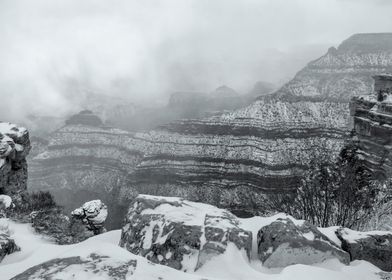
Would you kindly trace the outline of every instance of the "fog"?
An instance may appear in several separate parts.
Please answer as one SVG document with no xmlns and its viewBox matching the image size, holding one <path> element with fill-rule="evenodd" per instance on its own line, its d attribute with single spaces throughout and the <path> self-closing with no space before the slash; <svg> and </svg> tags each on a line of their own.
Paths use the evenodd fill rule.
<svg viewBox="0 0 392 280">
<path fill-rule="evenodd" d="M 258 80 L 280 84 L 289 79 L 308 62 L 325 53 L 329 46 L 335 46 L 354 33 L 365 32 L 389 32 L 392 26 L 391 1 L 339 0 L 247 0 L 243 1 L 215 0 L 140 1 L 94 0 L 0 0 L 0 118 L 5 121 L 18 121 L 28 115 L 60 115 L 78 110 L 90 93 L 123 98 L 139 104 L 165 104 L 171 92 L 185 90 L 210 91 L 223 84 L 227 85 L 242 93 L 248 92 Z"/>
</svg>

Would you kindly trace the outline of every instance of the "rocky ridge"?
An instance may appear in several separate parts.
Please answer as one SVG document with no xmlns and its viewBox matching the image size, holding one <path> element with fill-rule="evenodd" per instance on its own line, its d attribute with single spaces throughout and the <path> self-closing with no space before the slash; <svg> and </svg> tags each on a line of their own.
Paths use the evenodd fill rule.
<svg viewBox="0 0 392 280">
<path fill-rule="evenodd" d="M 336 259 L 346 265 L 355 260 L 366 260 L 386 271 L 391 271 L 390 262 L 392 251 L 390 244 L 392 233 L 387 231 L 369 232 L 359 232 L 340 227 L 318 228 L 305 221 L 297 220 L 290 216 L 280 214 L 270 217 L 256 217 L 245 219 L 239 218 L 227 211 L 207 204 L 197 203 L 174 197 L 163 197 L 144 195 L 140 195 L 131 203 L 121 234 L 120 246 L 125 248 L 133 254 L 140 255 L 155 263 L 166 265 L 179 270 L 191 272 L 196 271 L 215 257 L 225 254 L 231 244 L 244 253 L 243 257 L 248 261 L 256 259 L 262 261 L 263 266 L 270 268 L 283 267 L 295 264 L 303 264 L 307 265 L 323 262 L 330 259 Z"/>
<path fill-rule="evenodd" d="M 343 41 L 337 48 L 331 47 L 325 55 L 309 63 L 305 68 L 298 72 L 294 78 L 275 93 L 275 96 L 282 100 L 294 101 L 305 100 L 333 100 L 348 103 L 351 97 L 358 95 L 366 95 L 372 92 L 373 81 L 371 77 L 376 74 L 392 71 L 392 33 L 367 33 L 363 34 L 356 34 Z"/>
</svg>

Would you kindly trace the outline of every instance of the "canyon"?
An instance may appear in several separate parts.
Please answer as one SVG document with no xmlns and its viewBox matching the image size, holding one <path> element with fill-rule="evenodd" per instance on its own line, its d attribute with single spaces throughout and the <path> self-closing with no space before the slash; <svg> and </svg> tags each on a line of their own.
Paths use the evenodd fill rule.
<svg viewBox="0 0 392 280">
<path fill-rule="evenodd" d="M 372 75 L 392 70 L 392 34 L 356 34 L 346 40 L 337 48 L 332 48 L 322 57 L 310 63 L 289 82 L 273 94 L 260 97 L 248 106 L 225 113 L 202 118 L 177 120 L 145 132 L 131 132 L 107 126 L 100 123 L 86 123 L 81 115 L 86 114 L 95 119 L 92 112 L 81 112 L 76 119 L 57 130 L 45 139 L 49 144 L 30 161 L 29 190 L 50 190 L 58 202 L 70 211 L 87 199 L 101 199 L 109 208 L 110 228 L 119 226 L 123 212 L 128 204 L 138 193 L 156 195 L 177 196 L 194 201 L 201 201 L 230 210 L 238 216 L 245 217 L 260 214 L 268 210 L 265 203 L 270 193 L 286 193 L 295 191 L 304 171 L 312 167 L 314 160 L 332 159 L 338 156 L 341 149 L 349 139 L 352 126 L 349 105 L 351 97 L 359 94 L 372 95 Z"/>
</svg>

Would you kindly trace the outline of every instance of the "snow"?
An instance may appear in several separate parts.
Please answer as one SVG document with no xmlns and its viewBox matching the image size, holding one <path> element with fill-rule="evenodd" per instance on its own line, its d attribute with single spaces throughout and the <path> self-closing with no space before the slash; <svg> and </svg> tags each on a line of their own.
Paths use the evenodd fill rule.
<svg viewBox="0 0 392 280">
<path fill-rule="evenodd" d="M 338 226 L 331 226 L 333 227 L 324 228 L 318 227 L 318 230 L 323 234 L 326 236 L 337 245 L 340 247 L 341 247 L 341 242 L 340 240 L 335 233 L 340 227 Z"/>
<path fill-rule="evenodd" d="M 165 216 L 165 220 L 184 223 L 184 225 L 203 225 L 205 221 L 206 216 L 216 216 L 220 217 L 224 216 L 231 215 L 230 213 L 222 209 L 207 204 L 187 201 L 177 197 L 166 197 L 143 195 L 139 195 L 139 197 L 146 199 L 158 201 L 163 201 L 162 204 L 153 209 L 149 208 L 142 211 L 142 214 L 160 214 Z M 216 222 L 212 219 L 208 221 L 213 223 L 211 224 L 218 225 L 222 228 L 232 228 L 234 225 L 229 222 L 229 220 L 218 219 Z M 179 211 L 179 207 L 181 207 L 181 211 Z"/>
<path fill-rule="evenodd" d="M 350 243 L 356 243 L 357 240 L 370 237 L 370 236 L 385 235 L 392 235 L 392 232 L 386 231 L 374 231 L 362 232 L 351 230 L 347 228 L 344 228 L 344 230 L 342 232 L 344 239 Z"/>
<path fill-rule="evenodd" d="M 23 127 L 18 127 L 17 125 L 7 122 L 0 122 L 0 133 L 3 134 L 10 135 L 14 135 L 19 138 L 20 137 L 24 135 L 27 131 L 27 129 Z"/>
<path fill-rule="evenodd" d="M 237 280 L 297 280 L 315 280 L 374 280 L 380 278 L 374 274 L 380 271 L 378 268 L 364 261 L 356 261 L 350 266 L 346 266 L 335 260 L 330 260 L 318 265 L 292 265 L 282 269 L 269 269 L 262 267 L 261 263 L 248 263 L 238 250 L 233 244 L 230 243 L 225 253 L 219 256 L 215 257 L 209 262 L 194 273 L 206 277 L 214 277 L 218 279 Z"/>
<path fill-rule="evenodd" d="M 290 280 L 295 279 L 308 280 L 375 280 L 380 278 L 375 274 L 381 271 L 366 261 L 355 261 L 348 267 L 335 260 L 331 260 L 315 265 L 294 265 L 281 269 L 268 269 L 262 266 L 261 262 L 256 260 L 248 262 L 244 252 L 237 249 L 234 244 L 229 244 L 224 254 L 214 257 L 197 271 L 192 273 L 185 273 L 160 265 L 154 265 L 143 258 L 132 254 L 118 245 L 121 233 L 119 229 L 92 237 L 81 243 L 70 245 L 56 245 L 39 235 L 34 233 L 31 227 L 27 224 L 20 224 L 0 218 L 0 222 L 8 222 L 10 226 L 11 236 L 21 248 L 21 251 L 6 256 L 0 264 L 0 271 L 1 279 L 9 279 L 37 264 L 56 258 L 62 258 L 76 256 L 85 257 L 93 253 L 110 257 L 109 262 L 116 263 L 133 259 L 137 259 L 137 267 L 132 276 L 126 279 L 155 280 L 159 278 L 177 280 L 192 280 L 204 278 L 212 280 Z M 70 267 L 55 279 L 84 279 L 88 280 L 97 279 L 108 279 L 82 270 L 75 265 Z M 249 229 L 259 228 L 258 222 L 269 223 L 279 217 L 284 218 L 290 216 L 279 214 L 268 218 L 256 218 L 242 219 L 241 223 Z"/>
<path fill-rule="evenodd" d="M 0 195 L 0 204 L 2 204 L 6 207 L 4 208 L 9 208 L 12 204 L 12 198 L 10 196 L 6 195 Z"/>
</svg>

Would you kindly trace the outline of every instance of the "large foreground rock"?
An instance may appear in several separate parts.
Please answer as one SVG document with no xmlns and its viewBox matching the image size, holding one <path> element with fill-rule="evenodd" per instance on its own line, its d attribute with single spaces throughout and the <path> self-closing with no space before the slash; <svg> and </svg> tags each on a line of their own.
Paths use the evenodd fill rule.
<svg viewBox="0 0 392 280">
<path fill-rule="evenodd" d="M 341 228 L 336 231 L 338 237 L 342 242 L 341 246 L 343 250 L 347 251 L 350 255 L 351 261 L 356 260 L 364 260 L 369 262 L 375 265 L 381 269 L 385 271 L 392 271 L 392 232 L 373 231 L 375 232 L 361 232 L 355 231 L 345 228 Z"/>
<path fill-rule="evenodd" d="M 139 195 L 134 201 L 128 212 L 125 224 L 122 230 L 120 245 L 131 252 L 145 257 L 153 262 L 169 266 L 184 271 L 195 271 L 207 261 L 214 256 L 224 253 L 229 243 L 234 243 L 239 249 L 243 249 L 249 258 L 252 244 L 252 233 L 240 228 L 238 219 L 229 212 L 206 204 L 191 202 L 178 198 L 158 197 L 143 195 Z"/>
<path fill-rule="evenodd" d="M 195 280 L 201 278 L 194 275 L 184 274 L 178 271 L 173 270 L 169 268 L 160 267 L 134 256 L 124 255 L 121 257 L 116 257 L 93 253 L 87 256 L 76 256 L 53 259 L 38 265 L 34 266 L 20 274 L 10 279 L 13 280 L 60 279 L 99 279 L 122 280 L 165 280 L 178 279 Z M 208 278 L 203 277 L 204 280 L 208 280 Z"/>
<path fill-rule="evenodd" d="M 319 263 L 329 259 L 336 258 L 341 262 L 345 264 L 349 264 L 350 258 L 348 254 L 342 250 L 315 227 L 307 222 L 294 221 L 288 218 L 286 219 L 280 219 L 262 228 L 258 233 L 258 255 L 264 266 L 271 268 L 274 267 L 285 267 L 294 264 L 308 264 Z"/>
</svg>

